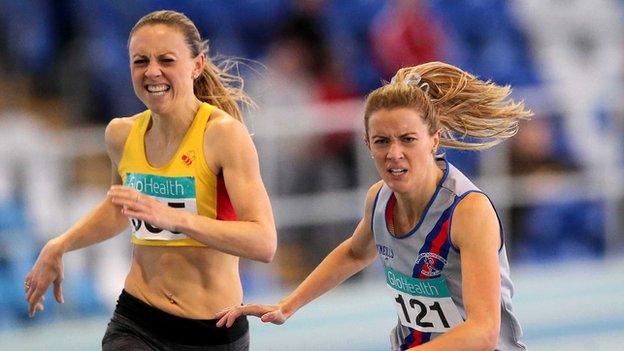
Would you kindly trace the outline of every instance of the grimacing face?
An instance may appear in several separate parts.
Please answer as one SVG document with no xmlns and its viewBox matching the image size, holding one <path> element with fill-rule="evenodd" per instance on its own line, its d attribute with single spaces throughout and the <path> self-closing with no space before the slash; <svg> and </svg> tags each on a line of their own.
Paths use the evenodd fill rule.
<svg viewBox="0 0 624 351">
<path fill-rule="evenodd" d="M 136 29 L 129 42 L 129 50 L 131 74 L 135 95 L 151 110 L 157 114 L 166 113 L 194 97 L 193 88 L 194 77 L 201 71 L 203 64 L 202 60 L 203 54 L 193 58 L 182 32 L 171 26 L 160 24 L 152 25 L 148 24 Z"/>
<path fill-rule="evenodd" d="M 439 134 L 430 135 L 426 124 L 418 112 L 410 108 L 381 109 L 372 113 L 368 122 L 368 144 L 378 172 L 386 184 L 396 193 L 407 193 L 419 188 L 425 180 L 428 173 L 428 167 L 436 167 L 432 150 L 438 147 L 439 141 Z"/>
</svg>

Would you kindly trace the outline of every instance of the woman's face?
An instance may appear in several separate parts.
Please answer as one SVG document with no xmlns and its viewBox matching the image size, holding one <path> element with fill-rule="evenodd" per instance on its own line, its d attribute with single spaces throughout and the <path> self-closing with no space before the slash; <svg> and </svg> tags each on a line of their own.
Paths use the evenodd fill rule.
<svg viewBox="0 0 624 351">
<path fill-rule="evenodd" d="M 146 25 L 136 30 L 129 41 L 129 50 L 131 73 L 134 89 L 137 96 L 150 110 L 157 114 L 161 114 L 194 100 L 193 85 L 194 77 L 200 73 L 203 63 L 201 54 L 192 59 L 192 54 L 185 41 L 184 35 L 178 30 L 170 26 L 159 24 L 154 25 Z"/>
<path fill-rule="evenodd" d="M 369 135 L 367 141 L 378 171 L 382 179 L 395 193 L 407 193 L 421 187 L 429 173 L 428 167 L 436 167 L 433 152 L 439 142 L 439 134 L 430 135 L 420 113 L 410 108 L 381 109 L 371 114 L 368 129 Z"/>
</svg>

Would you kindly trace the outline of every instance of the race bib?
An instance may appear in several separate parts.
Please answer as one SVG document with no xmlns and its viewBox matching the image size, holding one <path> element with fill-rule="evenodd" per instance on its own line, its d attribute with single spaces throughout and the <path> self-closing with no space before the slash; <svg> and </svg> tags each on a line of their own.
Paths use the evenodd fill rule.
<svg viewBox="0 0 624 351">
<path fill-rule="evenodd" d="M 403 326 L 418 330 L 422 332 L 428 332 L 443 333 L 462 322 L 464 322 L 456 306 L 452 300 L 445 279 L 441 277 L 425 279 L 419 279 L 407 276 L 401 273 L 386 267 L 384 268 L 387 284 L 392 293 L 400 322 Z"/>
<path fill-rule="evenodd" d="M 144 194 L 149 196 L 170 207 L 182 209 L 197 215 L 197 208 L 194 176 L 178 177 L 166 177 L 147 174 L 133 173 L 128 173 L 124 183 L 125 186 L 131 187 Z M 186 235 L 161 229 L 141 220 L 135 219 L 131 219 L 131 223 L 133 227 L 133 234 L 137 239 L 156 240 L 179 240 L 188 238 Z"/>
</svg>

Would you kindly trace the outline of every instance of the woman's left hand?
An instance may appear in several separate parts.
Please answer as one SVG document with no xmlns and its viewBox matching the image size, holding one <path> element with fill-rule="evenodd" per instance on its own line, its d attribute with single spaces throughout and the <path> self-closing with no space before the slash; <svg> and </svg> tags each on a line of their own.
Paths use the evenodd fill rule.
<svg viewBox="0 0 624 351">
<path fill-rule="evenodd" d="M 129 218 L 137 219 L 148 223 L 151 225 L 167 231 L 175 232 L 179 220 L 185 212 L 170 207 L 165 205 L 148 195 L 143 194 L 135 189 L 129 187 L 117 185 L 112 185 L 107 194 L 115 205 L 120 206 L 122 213 Z"/>
</svg>

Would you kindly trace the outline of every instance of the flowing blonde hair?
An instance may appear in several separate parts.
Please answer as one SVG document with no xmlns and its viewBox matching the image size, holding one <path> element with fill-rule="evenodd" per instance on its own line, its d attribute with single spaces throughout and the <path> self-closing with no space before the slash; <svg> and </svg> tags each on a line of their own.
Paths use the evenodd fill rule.
<svg viewBox="0 0 624 351">
<path fill-rule="evenodd" d="M 525 109 L 523 102 L 514 102 L 509 96 L 511 92 L 510 86 L 500 86 L 488 81 L 483 81 L 468 73 L 452 65 L 440 62 L 431 62 L 412 67 L 402 68 L 396 73 L 391 82 L 371 92 L 366 99 L 364 118 L 366 136 L 368 140 L 368 123 L 372 114 L 379 110 L 405 107 L 414 109 L 421 113 L 431 135 L 440 130 L 440 144 L 445 147 L 476 150 L 489 148 L 516 134 L 518 130 L 520 119 L 529 119 L 533 112 Z"/>
<path fill-rule="evenodd" d="M 238 62 L 233 60 L 222 60 L 217 66 L 208 56 L 209 47 L 207 41 L 201 39 L 198 29 L 188 17 L 181 13 L 169 10 L 153 11 L 141 18 L 130 31 L 129 40 L 138 29 L 147 25 L 163 24 L 179 30 L 184 36 L 193 58 L 203 53 L 207 58 L 202 72 L 194 82 L 194 94 L 201 101 L 214 105 L 223 110 L 238 120 L 244 123 L 240 107 L 254 107 L 254 103 L 244 91 L 244 81 L 237 73 L 230 73 L 238 66 Z"/>
</svg>

